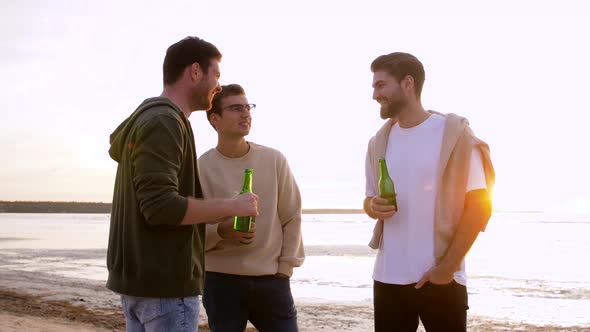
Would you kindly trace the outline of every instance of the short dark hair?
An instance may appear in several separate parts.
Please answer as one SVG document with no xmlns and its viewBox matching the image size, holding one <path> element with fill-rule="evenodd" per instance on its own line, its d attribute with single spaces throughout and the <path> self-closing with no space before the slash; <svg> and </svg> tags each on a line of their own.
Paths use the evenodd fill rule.
<svg viewBox="0 0 590 332">
<path fill-rule="evenodd" d="M 386 71 L 400 82 L 404 78 L 409 75 L 414 78 L 414 83 L 415 91 L 418 97 L 421 95 L 422 90 L 425 79 L 425 72 L 422 63 L 414 56 L 408 53 L 399 52 L 395 52 L 390 54 L 380 56 L 373 61 L 371 65 L 371 70 L 373 73 L 377 71 Z"/>
<path fill-rule="evenodd" d="M 167 50 L 163 66 L 163 80 L 165 85 L 169 85 L 178 81 L 186 67 L 196 62 L 202 68 L 204 72 L 207 72 L 211 61 L 213 59 L 221 60 L 222 55 L 214 45 L 200 38 L 189 36 L 170 46 Z"/>
<path fill-rule="evenodd" d="M 213 113 L 220 114 L 221 116 L 221 103 L 223 98 L 231 96 L 241 95 L 245 95 L 245 90 L 238 84 L 230 84 L 228 85 L 223 85 L 221 92 L 215 94 L 212 101 L 212 105 L 211 109 L 206 112 L 208 120 L 214 128 L 215 128 L 211 122 L 210 118 Z"/>
</svg>

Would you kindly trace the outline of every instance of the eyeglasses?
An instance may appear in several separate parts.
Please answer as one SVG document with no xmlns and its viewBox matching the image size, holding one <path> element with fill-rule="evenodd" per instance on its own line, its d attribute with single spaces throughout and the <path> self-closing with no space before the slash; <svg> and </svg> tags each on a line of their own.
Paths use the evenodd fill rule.
<svg viewBox="0 0 590 332">
<path fill-rule="evenodd" d="M 256 108 L 256 104 L 234 104 L 223 107 L 222 109 L 228 109 L 232 111 L 237 113 L 241 113 L 245 111 L 252 112 Z"/>
</svg>

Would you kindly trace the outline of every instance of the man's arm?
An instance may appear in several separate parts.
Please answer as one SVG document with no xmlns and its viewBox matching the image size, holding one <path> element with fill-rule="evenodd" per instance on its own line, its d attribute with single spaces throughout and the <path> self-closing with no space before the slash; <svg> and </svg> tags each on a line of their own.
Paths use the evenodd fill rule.
<svg viewBox="0 0 590 332">
<path fill-rule="evenodd" d="M 457 230 L 447 252 L 439 264 L 443 268 L 453 273 L 459 269 L 462 261 L 489 219 L 492 211 L 487 189 L 480 189 L 467 192 L 464 212 Z"/>
<path fill-rule="evenodd" d="M 238 215 L 253 216 L 258 216 L 257 202 L 259 197 L 252 193 L 246 193 L 229 199 L 205 199 L 201 200 L 192 198 L 189 197 L 186 211 L 181 223 L 183 225 L 206 223 L 215 223 L 219 222 L 221 218 L 225 217 Z"/>
<path fill-rule="evenodd" d="M 478 236 L 480 231 L 484 230 L 487 223 L 491 215 L 491 198 L 488 192 L 481 154 L 477 148 L 473 148 L 470 159 L 469 172 L 467 186 L 467 191 L 465 196 L 463 213 L 456 231 L 452 240 L 442 260 L 438 262 L 442 270 L 448 271 L 452 274 L 460 268 L 461 263 Z"/>
<path fill-rule="evenodd" d="M 435 284 L 445 284 L 450 283 L 453 279 L 453 275 L 459 268 L 462 261 L 480 233 L 484 229 L 491 215 L 491 198 L 488 191 L 480 152 L 475 147 L 472 152 L 469 168 L 469 174 L 465 196 L 463 213 L 460 220 L 454 235 L 445 254 L 435 267 L 428 271 L 417 284 L 415 288 L 420 288 L 425 282 L 430 281 Z"/>
<path fill-rule="evenodd" d="M 440 263 L 424 275 L 422 279 L 417 283 L 416 288 L 420 288 L 428 281 L 437 284 L 445 284 L 450 283 L 453 279 L 453 275 L 459 268 L 461 263 L 491 215 L 491 202 L 486 189 L 480 189 L 471 191 L 466 194 L 465 205 L 464 211 L 456 232 L 452 240 L 446 253 Z"/>
</svg>

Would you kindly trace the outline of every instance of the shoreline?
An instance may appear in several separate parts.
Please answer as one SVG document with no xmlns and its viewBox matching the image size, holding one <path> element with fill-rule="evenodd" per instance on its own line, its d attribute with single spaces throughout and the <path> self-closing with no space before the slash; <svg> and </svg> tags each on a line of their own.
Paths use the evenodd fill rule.
<svg viewBox="0 0 590 332">
<path fill-rule="evenodd" d="M 91 332 L 112 331 L 124 331 L 124 318 L 120 308 L 118 295 L 106 289 L 103 282 L 84 279 L 70 278 L 44 273 L 3 269 L 0 273 L 0 324 L 1 331 L 17 331 L 21 330 L 34 331 L 87 331 Z M 342 302 L 308 298 L 296 299 L 300 332 L 308 332 L 320 330 L 328 332 L 365 332 L 373 330 L 373 310 L 371 301 L 357 302 Z M 559 331 L 590 331 L 590 327 L 574 326 L 537 325 L 470 314 L 468 310 L 468 331 L 523 331 L 536 332 Z M 206 313 L 201 306 L 199 332 L 209 331 L 206 321 Z M 250 328 L 245 331 L 257 331 Z M 418 331 L 425 331 L 420 327 Z"/>
<path fill-rule="evenodd" d="M 69 215 L 0 215 L 3 232 L 0 240 L 0 331 L 120 331 L 123 321 L 119 296 L 105 288 L 106 272 L 106 242 L 108 230 L 107 216 Z M 585 273 L 590 270 L 579 265 L 577 270 L 570 270 L 570 264 L 561 260 L 548 260 L 540 258 L 541 254 L 566 253 L 568 246 L 590 249 L 582 234 L 586 234 L 590 223 L 563 226 L 568 235 L 555 240 L 554 234 L 561 229 L 551 223 L 529 224 L 538 221 L 537 217 L 524 217 L 506 225 L 512 218 L 497 217 L 497 222 L 488 231 L 471 253 L 475 257 L 469 290 L 471 310 L 467 312 L 469 331 L 590 331 L 590 319 L 586 311 L 590 303 L 590 281 Z M 334 216 L 322 222 L 309 221 L 303 224 L 306 229 L 306 263 L 296 271 L 292 284 L 301 332 L 364 332 L 373 330 L 372 281 L 370 274 L 376 252 L 368 247 L 364 240 L 372 235 L 372 224 L 361 219 Z M 527 249 L 536 251 L 534 256 L 519 251 L 518 233 L 532 233 L 536 241 Z M 205 331 L 206 312 L 201 308 L 201 331 Z M 509 246 L 498 246 L 496 238 L 504 238 Z M 502 256 L 520 254 L 505 261 Z M 576 221 L 558 215 L 561 221 Z M 333 232 L 335 225 L 343 232 Z M 104 317 L 111 323 L 114 327 L 103 322 Z M 522 261 L 527 261 L 528 265 L 522 269 Z"/>
<path fill-rule="evenodd" d="M 46 301 L 42 297 L 9 291 L 0 288 L 0 330 L 9 332 L 16 331 L 54 331 L 64 332 L 85 331 L 90 332 L 125 331 L 125 322 L 120 309 L 111 308 L 89 309 L 83 305 L 67 301 Z M 309 332 L 319 330 L 333 332 L 345 331 L 358 332 L 367 332 L 373 330 L 372 321 L 372 308 L 366 305 L 344 304 L 337 304 L 326 302 L 303 302 L 296 301 L 300 331 Z M 547 332 L 551 331 L 572 332 L 590 331 L 590 327 L 573 326 L 567 327 L 550 325 L 540 326 L 516 322 L 501 322 L 497 320 L 483 317 L 468 316 L 468 331 L 514 331 Z M 210 332 L 206 322 L 200 321 L 198 332 Z M 244 332 L 253 332 L 258 331 L 249 325 Z M 424 328 L 420 325 L 417 332 L 424 332 Z"/>
</svg>

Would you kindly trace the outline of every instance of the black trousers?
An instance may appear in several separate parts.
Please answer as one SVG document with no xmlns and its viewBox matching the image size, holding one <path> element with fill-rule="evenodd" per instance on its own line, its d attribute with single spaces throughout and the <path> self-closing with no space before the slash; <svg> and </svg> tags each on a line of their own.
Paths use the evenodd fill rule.
<svg viewBox="0 0 590 332">
<path fill-rule="evenodd" d="M 415 332 L 421 320 L 427 332 L 466 332 L 466 316 L 468 305 L 466 287 L 454 281 L 446 285 L 437 285 L 427 282 L 421 289 L 415 289 L 415 284 L 403 285 L 386 284 L 374 280 L 374 298 L 375 332 Z"/>
</svg>

